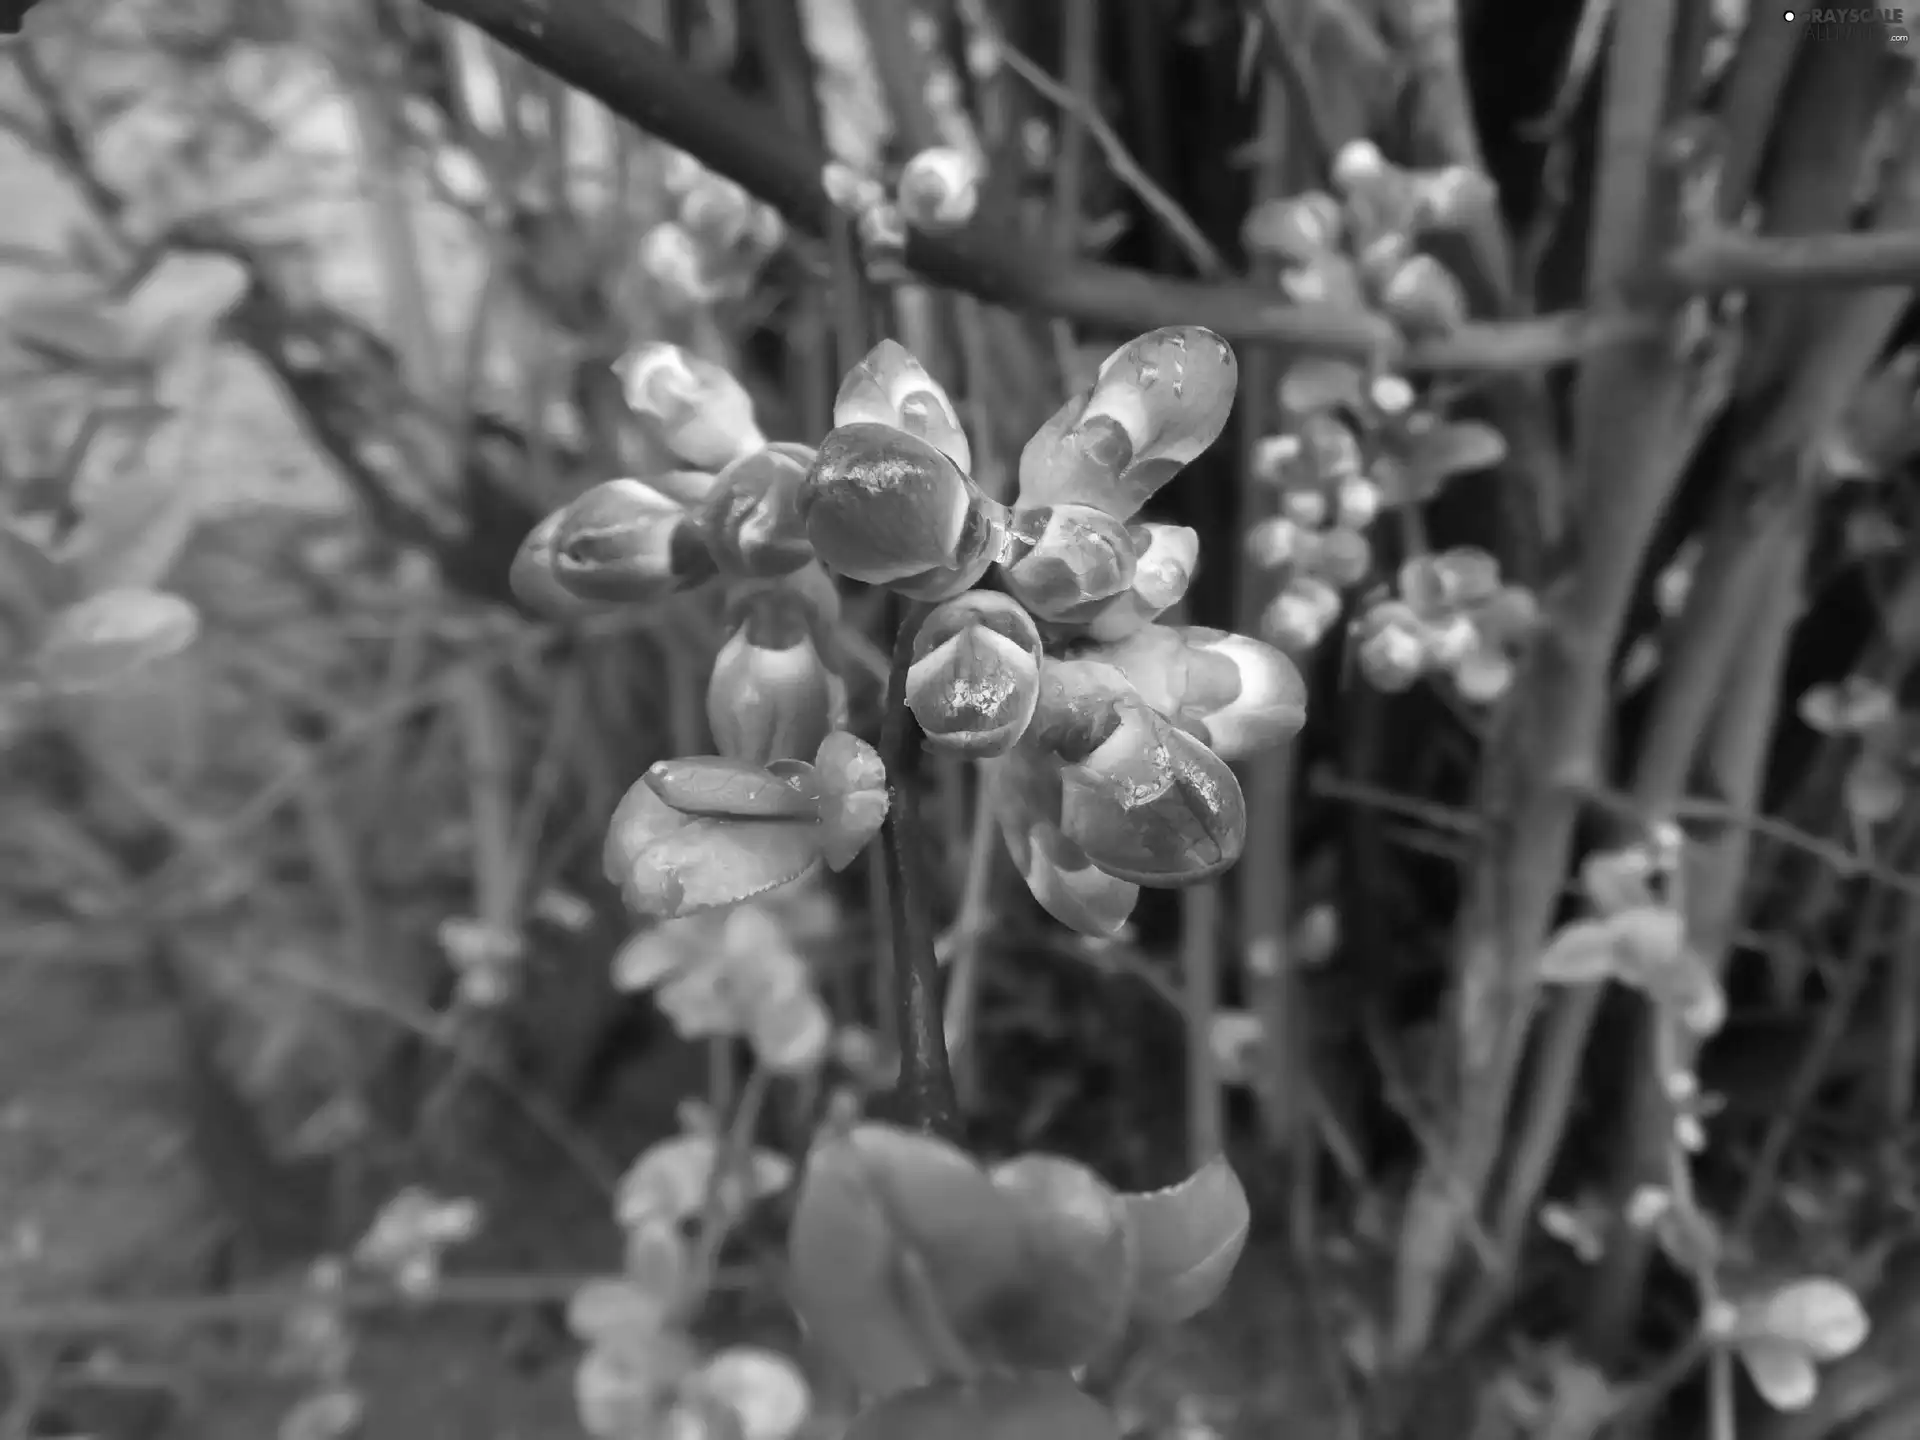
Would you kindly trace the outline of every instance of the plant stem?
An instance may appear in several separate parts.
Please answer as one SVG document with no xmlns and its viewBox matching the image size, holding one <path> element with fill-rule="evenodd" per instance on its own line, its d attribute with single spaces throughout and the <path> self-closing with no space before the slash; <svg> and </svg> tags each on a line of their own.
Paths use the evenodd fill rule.
<svg viewBox="0 0 1920 1440">
<path fill-rule="evenodd" d="M 880 747 L 889 787 L 889 809 L 881 833 L 889 915 L 900 1070 L 897 1093 L 911 1122 L 922 1131 L 953 1141 L 960 1131 L 958 1104 L 946 1045 L 936 957 L 919 877 L 922 846 L 916 790 L 922 750 L 919 727 L 906 703 L 905 690 L 913 640 L 925 607 L 890 599 L 889 606 L 896 627 Z"/>
</svg>

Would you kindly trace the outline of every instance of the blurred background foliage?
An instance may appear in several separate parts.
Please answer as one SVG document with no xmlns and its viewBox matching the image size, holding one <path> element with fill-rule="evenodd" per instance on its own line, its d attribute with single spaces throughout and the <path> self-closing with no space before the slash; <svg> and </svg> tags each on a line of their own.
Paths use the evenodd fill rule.
<svg viewBox="0 0 1920 1440">
<path fill-rule="evenodd" d="M 833 248 L 462 24 L 408 0 L 48 0 L 0 59 L 0 498 L 19 531 L 67 556 L 82 589 L 166 588 L 198 611 L 199 640 L 116 690 L 9 709 L 0 824 L 0 1316 L 15 1423 L 47 1433 L 259 1435 L 286 1403 L 261 1347 L 285 1317 L 203 1298 L 281 1278 L 353 1240 L 402 1184 L 476 1197 L 486 1218 L 432 1311 L 368 1319 L 369 1434 L 574 1435 L 556 1303 L 619 1250 L 610 1179 L 730 1079 L 726 1047 L 681 1041 L 650 1001 L 618 993 L 612 964 L 631 927 L 598 871 L 599 840 L 617 797 L 655 758 L 705 751 L 704 682 L 720 630 L 698 599 L 614 624 L 550 626 L 515 609 L 506 566 L 532 521 L 601 478 L 670 468 L 623 407 L 610 362 L 642 340 L 678 342 L 743 378 L 770 438 L 817 441 L 846 355 Z M 1141 1433 L 1347 1435 L 1387 1352 L 1406 1194 L 1456 1125 L 1431 1069 L 1448 1027 L 1464 876 L 1523 801 L 1482 787 L 1488 717 L 1429 689 L 1388 696 L 1359 682 L 1338 639 L 1313 652 L 1310 722 L 1290 758 L 1247 780 L 1257 839 L 1225 887 L 1147 903 L 1125 940 L 1093 947 L 1046 923 L 971 826 L 961 772 L 941 770 L 928 806 L 960 1074 L 979 1147 L 1060 1149 L 1131 1185 L 1163 1184 L 1224 1140 L 1260 1199 L 1255 1246 L 1225 1307 L 1128 1382 Z M 1596 0 L 957 0 L 630 0 L 625 11 L 725 108 L 738 92 L 871 173 L 938 139 L 984 157 L 983 213 L 1037 254 L 1205 281 L 1247 271 L 1285 299 L 1242 229 L 1257 201 L 1322 185 L 1336 146 L 1366 136 L 1409 164 L 1484 167 L 1498 183 L 1511 254 L 1449 253 L 1481 317 L 1570 310 L 1583 296 L 1596 131 Z M 1582 845 L 1616 844 L 1648 812 L 1747 838 L 1730 936 L 1730 1021 L 1704 1048 L 1701 1083 L 1720 1100 L 1702 1181 L 1740 1220 L 1758 1267 L 1844 1273 L 1869 1291 L 1877 1338 L 1811 1413 L 1741 1435 L 1911 1434 L 1918 1401 L 1891 1397 L 1914 1342 L 1913 1093 L 1920 1062 L 1920 810 L 1907 802 L 1920 603 L 1912 524 L 1916 421 L 1907 291 L 1875 291 L 1886 321 L 1807 448 L 1828 480 L 1801 512 L 1807 578 L 1777 670 L 1748 691 L 1764 763 L 1729 789 L 1707 758 L 1633 797 L 1611 788 L 1642 751 L 1662 667 L 1708 555 L 1732 556 L 1718 519 L 1739 497 L 1726 458 L 1797 371 L 1713 400 L 1698 451 L 1632 564 L 1635 596 L 1598 718 L 1613 770 L 1591 777 Z M 1432 1436 L 1587 1435 L 1553 1408 L 1590 1381 L 1689 1431 L 1688 1290 L 1655 1268 L 1604 1382 L 1560 1343 L 1592 1301 L 1595 1197 L 1612 1193 L 1634 1133 L 1634 1002 L 1615 994 L 1538 1043 L 1516 1094 L 1559 1093 L 1558 1134 L 1494 1244 L 1516 1266 L 1423 1394 Z M 1021 442 L 1135 325 L 1083 323 L 908 286 L 898 321 L 970 426 L 981 484 L 1004 490 Z M 1542 372 L 1515 365 L 1452 385 L 1447 403 L 1503 429 L 1508 455 L 1458 480 L 1381 554 L 1474 544 L 1529 586 L 1563 573 Z M 1244 344 L 1241 419 L 1158 514 L 1202 533 L 1190 620 L 1227 625 L 1273 599 L 1242 541 L 1263 505 L 1246 459 L 1272 428 L 1277 355 Z M 1811 99 L 1843 221 L 1912 153 L 1905 77 L 1865 47 Z M 860 869 L 791 921 L 845 1024 L 872 1026 L 888 995 Z M 751 1248 L 713 1323 L 730 1333 L 783 1333 L 776 1281 Z M 1700 6 L 1706 115 L 1744 18 Z M 854 727 L 872 733 L 879 650 L 851 678 Z M 781 1145 L 805 1144 L 799 1114 L 768 1121 Z M 877 610 L 854 598 L 848 626 L 872 639 Z M 0 620 L 23 591 L 0 573 Z"/>
</svg>

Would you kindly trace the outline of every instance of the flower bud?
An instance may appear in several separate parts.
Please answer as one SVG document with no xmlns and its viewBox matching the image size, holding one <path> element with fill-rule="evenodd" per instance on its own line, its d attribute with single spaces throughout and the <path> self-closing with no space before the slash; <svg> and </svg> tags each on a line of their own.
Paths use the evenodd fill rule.
<svg viewBox="0 0 1920 1440">
<path fill-rule="evenodd" d="M 1204 744 L 1135 698 L 1120 705 L 1119 723 L 1109 737 L 1083 760 L 1062 769 L 1061 831 L 1102 871 L 1131 883 L 1165 888 L 1193 884 L 1223 872 L 1237 860 L 1245 843 L 1245 799 L 1229 765 Z"/>
<path fill-rule="evenodd" d="M 698 584 L 715 574 L 715 564 L 687 510 L 639 480 L 624 478 L 603 482 L 580 495 L 563 511 L 552 536 L 552 572 L 564 589 L 587 599 L 631 603 L 653 601 Z"/>
<path fill-rule="evenodd" d="M 1290 197 L 1265 200 L 1251 208 L 1242 227 L 1242 240 L 1249 254 L 1276 258 L 1293 265 L 1305 265 L 1334 250 L 1341 238 L 1342 216 L 1339 202 L 1324 192 L 1313 191 Z"/>
<path fill-rule="evenodd" d="M 1020 458 L 1018 504 L 1024 508 L 1085 504 L 1122 520 L 1131 519 L 1152 494 L 1218 439 L 1226 423 L 1237 387 L 1237 362 L 1231 349 L 1220 336 L 1199 326 L 1166 327 L 1136 338 L 1106 357 L 1092 386 L 1067 402 L 1029 441 Z"/>
<path fill-rule="evenodd" d="M 907 704 L 931 743 L 959 753 L 982 757 L 1006 754 L 1027 730 L 1038 700 L 1041 639 L 1030 615 L 1011 597 L 988 591 L 973 591 L 943 603 L 928 615 L 916 635 L 905 683 Z"/>
<path fill-rule="evenodd" d="M 762 448 L 766 442 L 754 419 L 752 399 L 741 384 L 722 367 L 669 343 L 653 342 L 629 352 L 614 367 L 621 380 L 628 408 L 654 427 L 662 444 L 685 465 L 711 472 L 719 472 L 741 454 Z"/>
<path fill-rule="evenodd" d="M 1367 537 L 1356 530 L 1335 526 L 1322 532 L 1320 548 L 1314 572 L 1336 588 L 1348 589 L 1360 583 L 1371 572 L 1373 560 L 1372 546 Z"/>
<path fill-rule="evenodd" d="M 1358 438 L 1345 422 L 1333 414 L 1320 412 L 1303 416 L 1297 423 L 1297 429 L 1307 460 L 1307 468 L 1320 485 L 1337 485 L 1364 471 L 1364 455 Z"/>
<path fill-rule="evenodd" d="M 753 201 L 745 189 L 733 181 L 710 171 L 704 171 L 680 198 L 679 222 L 684 229 L 711 251 L 727 251 L 736 247 L 746 235 L 752 218 Z"/>
<path fill-rule="evenodd" d="M 1394 601 L 1373 607 L 1361 621 L 1357 660 L 1363 676 L 1378 689 L 1387 693 L 1400 693 L 1408 689 L 1425 673 L 1430 658 L 1423 625 L 1405 606 Z"/>
<path fill-rule="evenodd" d="M 1331 168 L 1331 178 L 1336 188 L 1347 195 L 1370 184 L 1377 183 L 1390 167 L 1384 155 L 1376 144 L 1367 139 L 1354 139 L 1342 145 L 1334 157 Z"/>
<path fill-rule="evenodd" d="M 1361 270 L 1343 254 L 1327 252 L 1304 264 L 1289 267 L 1281 272 L 1279 279 L 1282 291 L 1297 305 L 1342 309 L 1361 308 L 1365 297 Z"/>
<path fill-rule="evenodd" d="M 904 164 L 897 187 L 897 203 L 904 218 L 911 227 L 930 233 L 945 233 L 965 226 L 977 210 L 981 175 L 973 158 L 958 148 L 942 146 L 921 150 Z"/>
<path fill-rule="evenodd" d="M 1136 555 L 1134 576 L 1131 588 L 1107 602 L 1087 620 L 1088 634 L 1097 641 L 1119 640 L 1157 618 L 1184 598 L 1199 560 L 1199 536 L 1192 528 L 1150 522 L 1129 527 Z"/>
<path fill-rule="evenodd" d="M 797 571 L 813 558 L 799 511 L 800 494 L 815 453 L 808 447 L 782 442 L 742 455 L 721 471 L 700 512 L 700 531 L 717 564 L 727 573 L 754 578 L 768 578 Z"/>
<path fill-rule="evenodd" d="M 1463 699 L 1472 704 L 1492 704 L 1502 698 L 1511 687 L 1516 674 L 1513 662 L 1499 647 L 1487 644 L 1483 635 L 1480 642 L 1470 647 L 1453 665 L 1450 671 L 1455 687 Z"/>
<path fill-rule="evenodd" d="M 933 445 L 947 456 L 961 472 L 971 471 L 970 448 L 950 398 L 912 354 L 896 341 L 883 340 L 846 374 L 834 401 L 833 422 L 836 427 L 865 422 L 890 425 Z"/>
<path fill-rule="evenodd" d="M 1348 476 L 1336 486 L 1335 503 L 1336 522 L 1339 527 L 1355 531 L 1363 531 L 1371 526 L 1377 518 L 1384 501 L 1382 487 L 1366 474 Z"/>
<path fill-rule="evenodd" d="M 1318 646 L 1339 615 L 1342 605 L 1338 591 L 1318 576 L 1299 572 L 1291 577 L 1263 614 L 1261 624 L 1262 634 L 1284 651 L 1296 653 Z"/>
<path fill-rule="evenodd" d="M 1235 760 L 1271 747 L 1299 732 L 1306 718 L 1306 685 L 1294 663 L 1278 650 L 1258 640 L 1209 627 L 1171 627 L 1152 624 L 1121 641 L 1086 652 L 1117 668 L 1149 706 L 1184 728 L 1200 735 L 1221 759 Z"/>
<path fill-rule="evenodd" d="M 708 269 L 707 256 L 700 244 L 688 231 L 676 222 L 666 221 L 652 227 L 639 241 L 638 267 L 678 309 L 691 309 L 710 302 L 718 292 Z"/>
<path fill-rule="evenodd" d="M 800 513 L 815 554 L 830 570 L 863 583 L 883 585 L 914 598 L 942 600 L 971 588 L 1000 554 L 1006 539 L 1004 508 L 986 498 L 946 454 L 927 441 L 887 424 L 862 422 L 837 426 L 825 439 L 801 489 Z"/>
<path fill-rule="evenodd" d="M 1486 174 L 1467 166 L 1453 165 L 1435 169 L 1410 172 L 1409 177 L 1415 200 L 1417 226 L 1422 230 L 1457 230 L 1495 211 L 1498 197 L 1494 181 Z"/>
<path fill-rule="evenodd" d="M 1008 591 L 1039 618 L 1054 621 L 1075 621 L 1132 586 L 1136 571 L 1134 539 L 1123 522 L 1104 511 L 1083 505 L 1068 504 L 1014 511 L 1011 528 L 1012 554 L 1001 563 Z"/>
<path fill-rule="evenodd" d="M 1324 488 L 1295 487 L 1287 490 L 1281 497 L 1280 507 L 1283 517 L 1304 530 L 1317 531 L 1327 524 L 1332 508 Z"/>
<path fill-rule="evenodd" d="M 597 612 L 603 605 L 575 594 L 561 585 L 554 572 L 554 538 L 568 511 L 564 507 L 547 515 L 525 536 L 512 561 L 509 572 L 509 586 L 516 599 L 531 613 L 545 619 L 559 620 Z"/>
<path fill-rule="evenodd" d="M 1468 319 L 1469 305 L 1463 285 L 1440 261 L 1426 254 L 1415 254 L 1394 270 L 1380 290 L 1380 304 L 1385 313 L 1406 331 L 1420 335 L 1444 334 L 1459 328 Z"/>
<path fill-rule="evenodd" d="M 1506 648 L 1518 645 L 1537 631 L 1542 619 L 1539 603 L 1530 590 L 1518 585 L 1502 585 L 1495 594 L 1473 609 L 1473 618 L 1480 631 L 1490 642 Z"/>
<path fill-rule="evenodd" d="M 1247 536 L 1247 555 L 1257 567 L 1268 570 L 1276 570 L 1294 562 L 1299 554 L 1304 536 L 1303 527 L 1289 518 L 1278 516 L 1261 520 L 1252 527 Z"/>
<path fill-rule="evenodd" d="M 707 717 L 718 751 L 723 756 L 762 765 L 781 759 L 811 759 L 832 729 L 833 696 L 830 673 L 815 646 L 807 614 L 796 606 L 782 606 L 774 591 L 761 592 L 747 605 L 744 620 L 722 647 L 714 663 L 707 692 Z"/>
<path fill-rule="evenodd" d="M 1289 490 L 1309 477 L 1305 473 L 1305 452 L 1299 436 L 1289 433 L 1279 433 L 1261 437 L 1252 447 L 1249 458 L 1252 477 L 1259 483 Z"/>
</svg>

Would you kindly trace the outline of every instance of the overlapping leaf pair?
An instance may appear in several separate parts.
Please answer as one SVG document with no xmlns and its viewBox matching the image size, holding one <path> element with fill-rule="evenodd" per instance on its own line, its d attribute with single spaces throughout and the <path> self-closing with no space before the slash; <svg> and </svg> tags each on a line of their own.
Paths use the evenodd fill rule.
<svg viewBox="0 0 1920 1440">
<path fill-rule="evenodd" d="M 1144 1194 L 1121 1194 L 1078 1163 L 1050 1155 L 1023 1155 L 988 1169 L 940 1140 L 881 1125 L 861 1124 L 821 1138 L 809 1158 L 789 1238 L 793 1300 L 811 1338 L 841 1363 L 870 1406 L 852 1433 L 863 1437 L 1039 1435 L 1041 1416 L 1055 1423 L 1043 1433 L 1065 1437 L 1115 1436 L 1112 1418 L 1070 1384 L 1069 1372 L 1107 1357 L 1133 1327 L 1178 1324 L 1210 1305 L 1222 1291 L 1245 1243 L 1250 1214 L 1247 1196 L 1225 1160 L 1216 1160 L 1175 1188 Z"/>
<path fill-rule="evenodd" d="M 1132 911 L 1140 886 L 1181 886 L 1215 875 L 1237 860 L 1244 838 L 1244 800 L 1227 762 L 1292 735 L 1304 719 L 1304 683 L 1289 660 L 1267 644 L 1213 630 L 1153 623 L 1183 597 L 1198 559 L 1198 536 L 1188 528 L 1135 520 L 1141 505 L 1219 436 L 1232 405 L 1238 368 L 1224 340 L 1198 327 L 1170 327 L 1141 336 L 1107 357 L 1091 386 L 1062 406 L 1024 448 L 1013 506 L 989 498 L 970 477 L 971 451 L 948 397 L 905 349 L 887 341 L 849 374 L 836 403 L 835 428 L 823 443 L 801 493 L 800 513 L 815 554 L 833 571 L 934 604 L 913 638 L 906 700 L 932 744 L 992 762 L 989 793 L 1010 850 L 1037 899 L 1060 921 L 1087 933 L 1113 934 Z M 975 589 L 996 567 L 1002 590 Z"/>
</svg>

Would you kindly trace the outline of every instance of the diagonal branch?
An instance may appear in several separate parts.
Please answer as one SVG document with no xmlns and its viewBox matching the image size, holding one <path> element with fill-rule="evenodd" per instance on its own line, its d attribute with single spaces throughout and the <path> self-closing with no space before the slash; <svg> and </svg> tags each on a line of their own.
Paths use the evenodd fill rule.
<svg viewBox="0 0 1920 1440">
<path fill-rule="evenodd" d="M 1196 283 L 1050 254 L 1018 237 L 980 224 L 953 235 L 911 237 L 908 265 L 926 280 L 992 302 L 1122 332 L 1175 324 L 1201 324 L 1227 337 L 1302 352 L 1364 359 L 1389 355 L 1410 369 L 1456 371 L 1528 370 L 1558 364 L 1625 338 L 1615 326 L 1593 326 L 1577 315 L 1468 328 L 1402 353 L 1403 343 L 1385 319 L 1348 309 L 1294 305 L 1273 288 L 1244 282 Z M 619 0 L 428 0 L 434 9 L 474 25 L 526 60 L 607 106 L 612 112 L 741 184 L 810 234 L 824 234 L 832 213 L 821 180 L 828 157 L 809 139 L 756 103 L 695 70 L 638 29 Z"/>
</svg>

